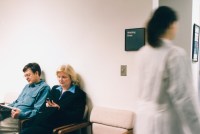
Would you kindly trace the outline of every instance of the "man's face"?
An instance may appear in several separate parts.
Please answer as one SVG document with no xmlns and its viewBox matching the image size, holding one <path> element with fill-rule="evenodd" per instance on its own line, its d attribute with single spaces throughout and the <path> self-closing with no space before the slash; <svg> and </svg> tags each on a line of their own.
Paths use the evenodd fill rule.
<svg viewBox="0 0 200 134">
<path fill-rule="evenodd" d="M 33 73 L 31 69 L 28 69 L 24 72 L 24 76 L 28 82 L 30 84 L 39 82 L 40 76 L 39 78 L 38 72 L 34 73 Z"/>
</svg>

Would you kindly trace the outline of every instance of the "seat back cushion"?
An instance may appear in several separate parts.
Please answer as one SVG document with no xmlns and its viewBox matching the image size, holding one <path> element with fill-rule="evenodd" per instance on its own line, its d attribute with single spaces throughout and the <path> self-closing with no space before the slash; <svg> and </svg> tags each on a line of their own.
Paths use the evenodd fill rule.
<svg viewBox="0 0 200 134">
<path fill-rule="evenodd" d="M 134 114 L 132 111 L 116 109 L 112 108 L 100 107 L 93 107 L 90 117 L 90 121 L 93 123 L 97 123 L 106 125 L 114 127 L 117 127 L 125 129 L 131 129 L 133 128 Z"/>
</svg>

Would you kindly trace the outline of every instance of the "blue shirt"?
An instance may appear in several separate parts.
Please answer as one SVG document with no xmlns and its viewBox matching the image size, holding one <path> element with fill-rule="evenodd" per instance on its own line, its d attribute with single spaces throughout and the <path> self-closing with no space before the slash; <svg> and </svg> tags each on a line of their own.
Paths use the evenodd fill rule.
<svg viewBox="0 0 200 134">
<path fill-rule="evenodd" d="M 74 85 L 72 86 L 67 90 L 65 92 L 68 91 L 67 92 L 75 93 L 75 86 Z M 59 87 L 55 88 L 60 91 L 61 96 L 60 96 L 59 100 L 62 96 L 62 95 L 64 92 L 62 93 L 62 87 L 60 85 Z"/>
<path fill-rule="evenodd" d="M 45 105 L 46 99 L 50 91 L 50 87 L 42 80 L 40 80 L 40 82 L 32 84 L 27 84 L 24 88 L 23 90 L 19 96 L 16 101 L 15 101 L 9 106 L 15 107 L 20 109 L 21 111 L 19 115 L 19 119 L 31 118 L 32 117 L 39 113 Z"/>
</svg>

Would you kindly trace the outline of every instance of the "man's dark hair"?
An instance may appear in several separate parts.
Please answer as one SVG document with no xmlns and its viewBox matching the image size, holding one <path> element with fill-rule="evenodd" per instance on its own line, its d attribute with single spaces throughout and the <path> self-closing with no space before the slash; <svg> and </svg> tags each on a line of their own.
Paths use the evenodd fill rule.
<svg viewBox="0 0 200 134">
<path fill-rule="evenodd" d="M 153 47 L 159 47 L 161 42 L 160 37 L 164 34 L 171 24 L 178 20 L 178 17 L 176 13 L 172 8 L 165 6 L 161 6 L 156 10 L 152 16 L 152 17 L 149 21 L 147 25 L 147 40 L 149 44 Z"/>
<path fill-rule="evenodd" d="M 41 69 L 39 65 L 40 64 L 34 63 L 28 63 L 28 64 L 24 66 L 23 71 L 24 72 L 28 71 L 26 70 L 28 69 L 32 70 L 33 73 L 36 73 L 38 70 L 39 77 L 41 74 Z"/>
</svg>

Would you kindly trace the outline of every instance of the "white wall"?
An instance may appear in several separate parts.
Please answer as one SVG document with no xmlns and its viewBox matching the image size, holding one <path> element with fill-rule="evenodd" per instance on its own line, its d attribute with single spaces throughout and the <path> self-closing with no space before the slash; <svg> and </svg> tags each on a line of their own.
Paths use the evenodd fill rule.
<svg viewBox="0 0 200 134">
<path fill-rule="evenodd" d="M 38 62 L 41 66 L 45 73 L 47 82 L 51 86 L 58 83 L 55 74 L 56 69 L 59 65 L 68 63 L 71 64 L 80 75 L 83 81 L 84 89 L 88 94 L 90 104 L 97 105 L 106 106 L 134 110 L 135 92 L 133 73 L 134 61 L 134 56 L 135 52 L 128 52 L 124 51 L 124 29 L 131 28 L 143 27 L 148 19 L 152 10 L 158 6 L 158 0 L 146 0 L 145 3 L 140 0 L 128 0 L 124 1 L 120 0 L 102 0 L 98 1 L 86 0 L 29 0 L 31 1 L 23 0 L 14 1 L 0 0 L 0 58 L 1 66 L 0 73 L 1 75 L 0 80 L 1 84 L 0 95 L 0 101 L 3 101 L 4 94 L 8 92 L 20 92 L 26 83 L 23 77 L 22 67 L 29 62 Z M 186 0 L 160 0 L 160 5 L 166 2 L 177 9 L 180 16 L 180 29 L 176 40 L 176 44 L 182 46 L 187 52 L 191 54 L 191 49 L 192 27 L 193 22 L 199 23 L 199 0 L 190 1 Z M 128 65 L 127 76 L 120 76 L 120 65 Z M 193 71 L 196 75 L 198 71 L 198 63 L 193 63 Z M 197 76 L 194 76 L 194 82 L 197 83 Z M 196 15 L 191 15 L 193 11 Z"/>
<path fill-rule="evenodd" d="M 134 65 L 134 52 L 128 52 L 124 51 L 124 30 L 127 28 L 132 28 L 143 27 L 153 8 L 157 4 L 156 0 L 146 0 L 145 3 L 140 0 L 101 0 L 97 1 L 89 0 L 21 0 L 16 1 L 0 0 L 0 58 L 1 66 L 0 73 L 1 75 L 0 80 L 1 84 L 0 95 L 0 102 L 6 92 L 20 92 L 26 83 L 23 77 L 22 67 L 29 62 L 38 62 L 41 66 L 45 73 L 47 82 L 51 86 L 58 83 L 55 74 L 56 69 L 59 65 L 68 63 L 71 64 L 83 79 L 84 90 L 88 93 L 89 102 L 95 105 L 107 106 L 125 109 L 133 109 L 135 100 L 135 93 L 132 69 Z M 128 65 L 127 76 L 120 76 L 120 65 Z"/>
</svg>

